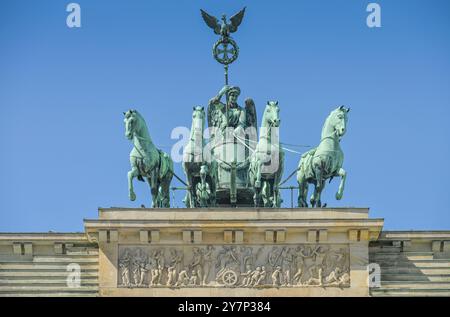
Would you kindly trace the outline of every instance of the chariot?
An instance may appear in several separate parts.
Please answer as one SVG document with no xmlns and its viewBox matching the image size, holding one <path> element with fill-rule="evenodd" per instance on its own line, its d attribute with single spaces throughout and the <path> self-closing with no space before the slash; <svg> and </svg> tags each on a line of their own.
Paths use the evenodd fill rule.
<svg viewBox="0 0 450 317">
<path fill-rule="evenodd" d="M 239 280 L 240 275 L 241 274 L 237 272 L 230 268 L 223 268 L 217 273 L 216 280 L 219 284 L 222 284 L 227 287 L 231 287 L 236 286 Z"/>
</svg>

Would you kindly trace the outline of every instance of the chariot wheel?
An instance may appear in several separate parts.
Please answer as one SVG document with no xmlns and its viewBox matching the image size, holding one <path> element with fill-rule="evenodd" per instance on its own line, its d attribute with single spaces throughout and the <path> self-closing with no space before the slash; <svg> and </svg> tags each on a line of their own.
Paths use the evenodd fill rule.
<svg viewBox="0 0 450 317">
<path fill-rule="evenodd" d="M 223 273 L 222 280 L 225 285 L 231 287 L 229 286 L 234 286 L 237 282 L 238 281 L 238 277 L 236 273 L 235 272 L 231 270 L 227 270 L 227 271 Z"/>
</svg>

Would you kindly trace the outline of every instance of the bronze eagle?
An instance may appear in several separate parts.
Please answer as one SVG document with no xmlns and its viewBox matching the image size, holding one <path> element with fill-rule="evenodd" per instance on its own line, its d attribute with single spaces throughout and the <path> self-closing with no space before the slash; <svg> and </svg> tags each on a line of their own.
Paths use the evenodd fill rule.
<svg viewBox="0 0 450 317">
<path fill-rule="evenodd" d="M 230 23 L 227 23 L 226 15 L 223 14 L 221 19 L 223 23 L 219 23 L 219 19 L 211 15 L 204 11 L 205 10 L 200 9 L 202 17 L 207 25 L 214 30 L 214 33 L 220 35 L 224 38 L 228 38 L 230 33 L 236 32 L 243 19 L 246 7 L 245 7 L 230 18 Z"/>
</svg>

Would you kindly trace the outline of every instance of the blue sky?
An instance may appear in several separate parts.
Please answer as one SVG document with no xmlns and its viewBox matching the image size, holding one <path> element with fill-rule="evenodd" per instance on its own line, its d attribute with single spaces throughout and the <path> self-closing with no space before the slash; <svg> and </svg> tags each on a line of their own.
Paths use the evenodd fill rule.
<svg viewBox="0 0 450 317">
<path fill-rule="evenodd" d="M 354 0 L 304 1 L 231 1 L 205 0 L 133 1 L 79 0 L 82 12 L 82 28 L 70 30 L 66 25 L 66 6 L 70 1 L 44 0 L 34 1 L 2 0 L 0 7 L 0 231 L 83 231 L 82 219 L 97 217 L 97 207 L 150 205 L 149 189 L 143 182 L 136 185 L 137 202 L 128 202 L 126 174 L 129 169 L 128 156 L 132 146 L 124 136 L 123 111 L 135 107 L 145 116 L 153 141 L 167 152 L 176 141 L 169 136 L 175 126 L 190 126 L 192 105 L 204 105 L 223 85 L 223 70 L 211 57 L 211 47 L 217 37 L 204 24 L 199 13 L 200 7 L 217 16 L 223 13 L 233 14 L 245 5 L 248 9 L 242 25 L 234 37 L 241 49 L 239 58 L 230 68 L 230 83 L 242 87 L 241 104 L 247 96 L 254 97 L 260 119 L 266 100 L 278 100 L 281 110 L 281 139 L 287 143 L 314 145 L 318 143 L 323 122 L 330 111 L 342 103 L 350 108 L 348 132 L 342 141 L 348 178 L 343 201 L 333 199 L 339 182 L 335 179 L 325 190 L 323 200 L 331 206 L 371 207 L 370 216 L 385 218 L 385 229 L 450 229 L 450 197 L 448 188 L 450 153 L 450 2 L 443 0 L 378 0 L 382 10 L 382 28 L 366 27 L 367 1 Z M 297 166 L 299 155 L 287 153 L 285 177 Z M 174 206 L 181 206 L 182 193 L 176 192 Z M 176 164 L 176 174 L 182 175 L 181 164 Z"/>
</svg>

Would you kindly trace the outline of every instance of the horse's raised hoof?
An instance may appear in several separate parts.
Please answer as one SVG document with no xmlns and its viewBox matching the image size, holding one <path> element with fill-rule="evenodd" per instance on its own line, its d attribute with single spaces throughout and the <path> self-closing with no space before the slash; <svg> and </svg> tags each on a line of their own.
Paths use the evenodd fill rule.
<svg viewBox="0 0 450 317">
<path fill-rule="evenodd" d="M 135 201 L 136 200 L 136 196 L 134 192 L 133 192 L 129 194 L 129 197 L 130 201 Z"/>
<path fill-rule="evenodd" d="M 258 200 L 255 196 L 254 199 L 254 206 L 255 208 L 259 207 L 258 204 Z"/>
<path fill-rule="evenodd" d="M 340 193 L 336 193 L 336 197 L 335 195 L 336 200 L 341 200 L 343 196 L 344 195 Z"/>
</svg>

